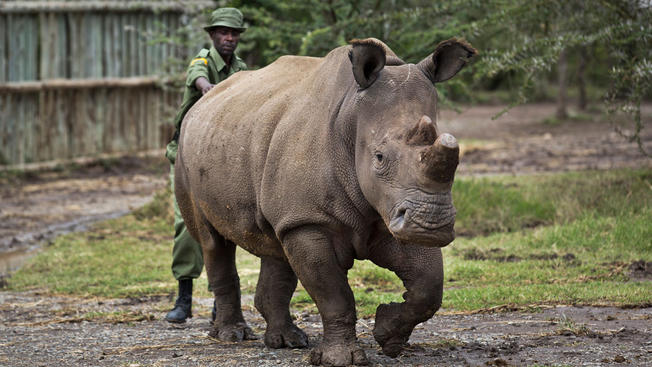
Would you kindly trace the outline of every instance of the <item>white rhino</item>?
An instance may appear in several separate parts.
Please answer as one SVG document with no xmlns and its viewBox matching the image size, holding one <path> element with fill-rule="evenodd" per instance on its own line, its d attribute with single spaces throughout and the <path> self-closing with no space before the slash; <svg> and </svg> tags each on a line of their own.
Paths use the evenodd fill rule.
<svg viewBox="0 0 652 367">
<path fill-rule="evenodd" d="M 343 365 L 368 363 L 365 353 L 357 344 L 355 331 L 356 315 L 353 294 L 346 280 L 355 259 L 367 259 L 398 274 L 406 286 L 405 302 L 379 305 L 373 334 L 387 356 L 398 356 L 416 324 L 429 319 L 442 304 L 443 270 L 441 248 L 453 241 L 455 213 L 450 192 L 460 152 L 456 140 L 450 134 L 440 134 L 433 120 L 437 117 L 437 95 L 434 84 L 452 78 L 477 51 L 463 41 L 453 39 L 440 43 L 432 54 L 416 65 L 404 63 L 383 42 L 368 38 L 334 50 L 322 58 L 286 56 L 259 70 L 238 73 L 215 87 L 192 107 L 183 121 L 175 173 L 175 194 L 189 231 L 202 245 L 208 278 L 215 295 L 217 314 L 213 335 L 224 340 L 242 340 L 253 336 L 241 313 L 239 281 L 234 259 L 236 245 L 261 258 L 261 268 L 254 304 L 266 320 L 265 344 L 271 348 L 308 346 L 306 334 L 293 324 L 288 306 L 298 278 L 317 305 L 323 321 L 324 334 L 322 343 L 314 348 L 311 355 L 312 364 Z"/>
</svg>

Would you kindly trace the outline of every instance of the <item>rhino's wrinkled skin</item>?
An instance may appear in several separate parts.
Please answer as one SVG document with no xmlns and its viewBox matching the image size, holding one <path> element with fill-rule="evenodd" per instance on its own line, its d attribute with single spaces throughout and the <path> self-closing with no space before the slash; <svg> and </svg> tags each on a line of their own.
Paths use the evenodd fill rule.
<svg viewBox="0 0 652 367">
<path fill-rule="evenodd" d="M 378 306 L 374 334 L 387 356 L 398 356 L 415 325 L 430 318 L 441 305 L 443 277 L 441 249 L 453 240 L 454 211 L 450 191 L 460 151 L 453 136 L 438 133 L 435 123 L 437 95 L 433 84 L 453 77 L 476 51 L 468 44 L 454 39 L 440 43 L 434 52 L 417 65 L 404 63 L 379 40 L 366 39 L 335 49 L 323 58 L 285 56 L 261 70 L 238 73 L 213 89 L 190 110 L 183 123 L 176 166 L 176 196 L 189 231 L 202 245 L 209 282 L 214 290 L 218 313 L 212 335 L 225 340 L 239 340 L 254 337 L 243 318 L 240 307 L 239 281 L 234 260 L 236 245 L 262 258 L 254 305 L 266 319 L 265 344 L 271 348 L 308 346 L 307 336 L 292 323 L 288 306 L 298 278 L 316 303 L 324 323 L 324 339 L 311 353 L 312 364 L 335 365 L 368 364 L 364 351 L 357 345 L 355 330 L 356 315 L 353 294 L 346 280 L 354 259 L 367 259 L 396 273 L 406 285 L 405 302 Z"/>
</svg>

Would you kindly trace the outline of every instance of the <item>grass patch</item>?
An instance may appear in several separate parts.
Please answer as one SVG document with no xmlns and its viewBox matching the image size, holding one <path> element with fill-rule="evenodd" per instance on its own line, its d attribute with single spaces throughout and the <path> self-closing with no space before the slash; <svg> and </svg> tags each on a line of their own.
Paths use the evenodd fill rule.
<svg viewBox="0 0 652 367">
<path fill-rule="evenodd" d="M 511 232 L 523 228 L 531 227 L 552 222 L 555 216 L 555 208 L 553 203 L 549 201 L 541 201 L 524 191 L 521 184 L 514 182 L 501 182 L 489 179 L 475 179 L 465 180 L 456 181 L 453 188 L 454 202 L 458 213 L 456 220 L 456 232 L 461 236 L 473 236 L 498 232 Z"/>
<path fill-rule="evenodd" d="M 53 244 L 35 257 L 9 279 L 9 288 L 18 290 L 31 289 L 42 289 L 53 293 L 74 294 L 82 296 L 119 297 L 134 297 L 165 293 L 173 291 L 170 266 L 172 236 L 169 222 L 159 218 L 143 220 L 136 220 L 133 214 L 125 217 L 100 223 L 87 232 L 70 234 L 58 237 Z"/>
<path fill-rule="evenodd" d="M 588 213 L 593 213 L 596 217 L 605 216 L 617 217 L 627 213 L 637 213 L 650 207 L 652 170 L 620 170 L 614 171 L 584 172 L 511 177 L 469 178 L 457 179 L 453 187 L 453 198 L 457 209 L 456 230 L 459 236 L 469 237 L 500 232 L 513 232 L 518 230 L 557 223 L 569 223 Z"/>
<path fill-rule="evenodd" d="M 495 234 L 490 236 L 456 240 L 454 244 L 444 249 L 444 257 L 447 281 L 445 287 L 452 288 L 445 292 L 444 308 L 467 310 L 491 307 L 507 303 L 525 304 L 538 303 L 610 303 L 626 305 L 649 305 L 652 283 L 648 280 L 637 282 L 630 281 L 629 272 L 630 264 L 637 260 L 652 261 L 652 226 L 652 209 L 633 206 L 631 211 L 625 212 L 608 204 L 597 207 L 589 207 L 574 221 L 563 220 L 559 224 L 508 234 Z M 646 201 L 640 195 L 637 200 Z"/>
<path fill-rule="evenodd" d="M 137 220 L 143 222 L 150 220 L 157 219 L 162 220 L 167 223 L 173 223 L 174 219 L 174 212 L 172 204 L 172 191 L 170 186 L 166 184 L 166 188 L 155 193 L 153 199 L 148 203 L 132 212 L 132 216 Z"/>
<path fill-rule="evenodd" d="M 513 177 L 461 178 L 454 185 L 453 194 L 458 213 L 457 231 L 465 235 L 444 249 L 445 278 L 443 307 L 448 310 L 473 310 L 505 305 L 565 304 L 596 304 L 650 306 L 651 279 L 630 278 L 630 266 L 634 261 L 652 262 L 652 211 L 650 207 L 652 172 L 648 170 L 605 171 Z M 171 274 L 172 228 L 169 192 L 161 192 L 152 203 L 125 217 L 100 223 L 87 232 L 61 236 L 8 280 L 8 287 L 13 290 L 39 289 L 44 292 L 71 294 L 87 297 L 136 297 L 174 293 L 177 285 Z M 403 285 L 396 275 L 367 261 L 357 261 L 349 273 L 349 282 L 354 292 L 359 317 L 373 315 L 378 303 L 402 302 Z M 239 249 L 237 257 L 243 295 L 255 292 L 259 268 L 259 259 Z M 292 304 L 293 308 L 316 312 L 315 304 L 300 285 Z M 195 285 L 195 296 L 208 297 L 206 277 L 204 272 Z"/>
</svg>

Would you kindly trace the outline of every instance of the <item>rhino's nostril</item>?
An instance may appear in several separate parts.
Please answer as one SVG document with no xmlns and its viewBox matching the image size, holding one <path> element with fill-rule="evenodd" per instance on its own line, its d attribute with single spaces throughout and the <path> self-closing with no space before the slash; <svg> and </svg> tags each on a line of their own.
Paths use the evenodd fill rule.
<svg viewBox="0 0 652 367">
<path fill-rule="evenodd" d="M 406 209 L 402 208 L 398 210 L 397 214 L 397 218 L 399 219 L 403 219 L 405 215 L 406 211 Z"/>
<path fill-rule="evenodd" d="M 405 222 L 406 209 L 405 208 L 401 208 L 396 211 L 396 213 L 391 220 L 390 224 L 390 228 L 392 231 L 399 230 L 403 229 Z"/>
</svg>

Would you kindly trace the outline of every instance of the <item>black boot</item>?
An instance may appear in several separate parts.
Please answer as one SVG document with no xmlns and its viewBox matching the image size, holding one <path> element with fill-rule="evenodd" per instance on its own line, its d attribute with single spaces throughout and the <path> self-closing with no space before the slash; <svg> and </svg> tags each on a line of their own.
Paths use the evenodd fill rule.
<svg viewBox="0 0 652 367">
<path fill-rule="evenodd" d="M 191 318 L 192 316 L 191 310 L 193 279 L 185 279 L 183 280 L 179 280 L 179 294 L 177 299 L 175 303 L 175 307 L 167 314 L 165 318 L 168 322 L 175 323 L 181 323 L 185 322 L 187 318 Z"/>
</svg>

